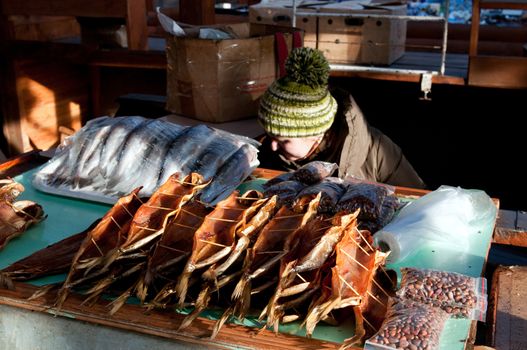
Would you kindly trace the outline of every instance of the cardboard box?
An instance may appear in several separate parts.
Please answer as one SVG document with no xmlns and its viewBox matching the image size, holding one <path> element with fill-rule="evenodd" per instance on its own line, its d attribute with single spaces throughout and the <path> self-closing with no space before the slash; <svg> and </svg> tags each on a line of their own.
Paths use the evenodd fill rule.
<svg viewBox="0 0 527 350">
<path fill-rule="evenodd" d="M 254 23 L 285 26 L 292 26 L 292 19 L 293 15 L 292 4 L 292 0 L 275 0 L 273 1 L 263 1 L 249 7 L 249 22 Z M 317 36 L 318 18 L 315 16 L 297 16 L 296 23 L 296 27 L 304 31 L 304 47 L 317 48 Z M 310 12 L 315 13 L 319 7 L 330 2 L 310 1 L 297 1 L 297 12 Z"/>
<path fill-rule="evenodd" d="M 283 32 L 289 51 L 293 45 L 293 28 L 242 23 L 224 26 L 226 30 L 236 34 L 237 39 L 212 40 L 193 37 L 184 37 L 168 36 L 167 41 L 167 109 L 173 113 L 205 121 L 218 123 L 232 121 L 256 116 L 259 104 L 259 98 L 279 75 L 279 71 L 275 57 L 275 32 Z"/>
<path fill-rule="evenodd" d="M 330 63 L 348 64 L 353 63 L 384 65 L 389 65 L 402 56 L 405 50 L 406 30 L 406 21 L 398 19 L 347 17 L 338 16 L 332 17 L 319 17 L 318 34 L 318 49 L 322 51 Z M 347 1 L 339 3 L 326 5 L 318 9 L 322 13 L 344 13 L 370 15 L 406 15 L 407 11 L 406 4 L 395 2 L 372 2 L 368 3 L 355 1 Z"/>
</svg>

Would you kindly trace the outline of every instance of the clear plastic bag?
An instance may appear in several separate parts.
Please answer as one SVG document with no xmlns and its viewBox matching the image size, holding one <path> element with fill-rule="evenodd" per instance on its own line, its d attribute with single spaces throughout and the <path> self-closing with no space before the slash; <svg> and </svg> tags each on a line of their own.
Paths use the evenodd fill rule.
<svg viewBox="0 0 527 350">
<path fill-rule="evenodd" d="M 344 210 L 348 212 L 352 212 L 360 208 L 359 219 L 366 220 L 377 221 L 381 215 L 382 205 L 386 196 L 388 195 L 388 190 L 384 187 L 366 183 L 349 183 L 347 190 L 340 199 L 337 206 L 337 210 Z"/>
<path fill-rule="evenodd" d="M 291 180 L 302 182 L 308 185 L 312 185 L 331 175 L 331 174 L 337 170 L 338 165 L 334 163 L 325 162 L 321 161 L 314 161 L 307 164 L 296 170 L 291 178 Z"/>
<path fill-rule="evenodd" d="M 396 299 L 391 299 L 387 311 L 386 318 L 378 332 L 365 342 L 364 350 L 397 349 L 407 350 L 418 349 L 434 350 L 439 348 L 440 335 L 443 330 L 445 322 L 449 317 L 447 313 L 438 308 L 432 307 L 409 301 L 404 301 Z"/>
<path fill-rule="evenodd" d="M 321 193 L 321 197 L 318 209 L 319 213 L 333 213 L 336 211 L 336 207 L 340 197 L 345 193 L 346 189 L 341 179 L 332 177 L 329 177 L 324 179 L 320 182 L 314 185 L 305 188 L 298 194 L 298 198 L 305 196 L 310 196 L 314 197 L 320 193 Z"/>
<path fill-rule="evenodd" d="M 410 300 L 441 308 L 453 317 L 484 321 L 486 315 L 487 303 L 486 278 L 476 278 L 457 273 L 433 270 L 429 269 L 403 268 L 401 286 L 397 293 L 400 298 L 404 300 Z"/>
<path fill-rule="evenodd" d="M 267 188 L 264 193 L 265 197 L 270 197 L 277 194 L 279 203 L 284 204 L 291 204 L 294 200 L 300 191 L 301 191 L 307 186 L 301 182 L 295 181 L 283 181 Z"/>
<path fill-rule="evenodd" d="M 400 210 L 393 220 L 374 236 L 376 246 L 383 246 L 391 252 L 387 262 L 392 263 L 401 260 L 427 242 L 435 242 L 436 245 L 441 244 L 447 250 L 459 252 L 467 252 L 470 247 L 469 237 L 473 235 L 492 224 L 496 216 L 496 207 L 485 192 L 478 190 L 466 190 L 458 187 L 443 186 L 408 204 Z"/>
</svg>

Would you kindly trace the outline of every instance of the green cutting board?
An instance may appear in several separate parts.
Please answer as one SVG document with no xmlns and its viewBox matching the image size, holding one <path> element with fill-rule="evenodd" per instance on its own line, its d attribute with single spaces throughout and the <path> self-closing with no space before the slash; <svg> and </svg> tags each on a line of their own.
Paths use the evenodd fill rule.
<svg viewBox="0 0 527 350">
<path fill-rule="evenodd" d="M 47 217 L 44 221 L 32 227 L 21 236 L 12 240 L 0 253 L 0 269 L 5 267 L 47 246 L 71 235 L 85 230 L 91 223 L 105 214 L 111 206 L 103 204 L 44 193 L 34 189 L 31 183 L 32 176 L 38 169 L 34 169 L 14 178 L 25 186 L 25 191 L 19 198 L 35 201 L 43 207 Z M 411 266 L 459 272 L 473 276 L 480 276 L 483 267 L 493 229 L 492 225 L 485 226 L 474 236 L 475 244 L 469 253 L 445 255 L 440 254 L 441 250 L 436 247 L 423 246 L 398 264 L 389 267 L 397 270 L 404 266 Z M 441 337 L 441 350 L 464 350 L 464 343 L 469 334 L 470 320 L 449 320 Z M 318 339 L 340 343 L 353 335 L 353 324 L 345 324 L 337 327 L 321 323 L 316 327 L 313 337 Z M 306 335 L 299 323 L 292 323 L 280 327 L 281 332 L 302 336 Z M 30 282 L 35 285 L 43 285 L 64 280 L 64 275 L 41 278 Z M 238 187 L 242 193 L 249 189 L 262 190 L 263 180 L 254 180 Z M 249 318 L 242 323 L 247 326 L 262 326 L 254 318 Z M 217 319 L 219 312 L 211 310 L 202 314 L 206 318 Z"/>
</svg>

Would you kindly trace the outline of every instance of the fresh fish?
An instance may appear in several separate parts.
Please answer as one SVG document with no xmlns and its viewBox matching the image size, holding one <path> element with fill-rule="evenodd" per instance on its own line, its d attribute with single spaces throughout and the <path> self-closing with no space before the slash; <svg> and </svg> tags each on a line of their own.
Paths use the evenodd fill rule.
<svg viewBox="0 0 527 350">
<path fill-rule="evenodd" d="M 240 183 L 250 175 L 258 163 L 257 156 L 257 150 L 249 144 L 244 144 L 230 157 L 229 157 L 218 171 L 212 181 L 201 193 L 200 200 L 213 205 L 227 197 Z"/>
<path fill-rule="evenodd" d="M 110 132 L 111 128 L 116 122 L 113 118 L 107 117 L 95 126 L 93 126 L 93 132 L 87 135 L 90 141 L 85 143 L 79 151 L 77 158 L 77 166 L 73 168 L 73 172 L 71 180 L 71 186 L 74 190 L 85 186 L 85 184 L 93 181 L 93 177 L 97 175 L 96 173 L 98 169 L 100 169 L 100 152 L 99 148 L 102 140 L 104 140 Z"/>
<path fill-rule="evenodd" d="M 205 180 L 209 180 L 215 175 L 218 170 L 231 155 L 238 150 L 241 145 L 241 142 L 223 137 L 218 134 L 214 138 L 196 161 L 194 168 L 194 171 L 202 175 Z"/>
<path fill-rule="evenodd" d="M 214 129 L 202 124 L 184 129 L 170 145 L 164 161 L 160 169 L 158 180 L 158 184 L 165 182 L 169 175 L 179 172 L 183 176 L 188 175 L 183 171 L 184 165 L 188 159 L 195 159 L 196 155 L 204 148 L 202 144 L 214 134 Z"/>
<path fill-rule="evenodd" d="M 144 118 L 136 116 L 134 117 L 124 117 L 114 124 L 106 137 L 100 146 L 100 162 L 103 166 L 101 168 L 101 174 L 104 179 L 110 178 L 118 164 L 118 159 L 125 144 L 126 137 L 137 127 L 139 127 L 145 120 Z"/>
<path fill-rule="evenodd" d="M 128 135 L 117 160 L 117 166 L 108 180 L 106 187 L 113 194 L 118 194 L 125 193 L 140 185 L 143 186 L 143 193 L 148 196 L 152 194 L 157 184 L 157 180 L 145 175 L 150 171 L 154 177 L 161 162 L 163 154 L 163 150 L 167 148 L 167 144 L 178 134 L 182 127 L 159 120 L 146 120 L 141 126 L 136 128 L 131 132 Z"/>
</svg>

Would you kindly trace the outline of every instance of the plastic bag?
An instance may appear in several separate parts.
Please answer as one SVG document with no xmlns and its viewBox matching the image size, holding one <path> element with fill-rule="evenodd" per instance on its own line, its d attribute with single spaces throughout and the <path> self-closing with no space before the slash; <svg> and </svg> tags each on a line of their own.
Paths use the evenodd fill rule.
<svg viewBox="0 0 527 350">
<path fill-rule="evenodd" d="M 331 175 L 338 167 L 338 165 L 334 163 L 325 162 L 321 161 L 313 161 L 303 166 L 295 171 L 291 179 L 291 180 L 298 181 L 302 182 L 308 185 L 312 185 Z"/>
<path fill-rule="evenodd" d="M 364 350 L 395 349 L 393 348 L 406 350 L 417 349 L 435 350 L 439 348 L 440 335 L 443 330 L 445 322 L 448 318 L 448 314 L 441 309 L 424 305 L 418 303 L 394 299 L 390 299 L 385 321 L 378 332 L 365 342 Z"/>
<path fill-rule="evenodd" d="M 437 307 L 439 307 L 456 318 L 466 318 L 474 320 L 485 321 L 487 305 L 486 279 L 481 277 L 476 278 L 457 273 L 440 271 L 427 269 L 403 268 L 401 286 L 397 294 L 402 300 L 406 299 Z"/>
<path fill-rule="evenodd" d="M 384 187 L 366 183 L 351 183 L 348 187 L 346 192 L 340 199 L 337 206 L 337 210 L 345 210 L 348 212 L 352 212 L 360 208 L 359 219 L 377 221 L 381 215 L 382 205 L 386 196 L 388 195 L 388 190 Z"/>
<path fill-rule="evenodd" d="M 458 187 L 442 186 L 440 188 L 410 203 L 400 210 L 398 214 L 393 220 L 374 236 L 376 245 L 391 251 L 387 262 L 391 263 L 399 261 L 415 250 L 421 247 L 424 243 L 432 241 L 445 246 L 451 250 L 462 252 L 469 251 L 469 237 L 492 223 L 496 215 L 496 208 L 492 201 L 485 192 L 478 190 L 466 190 Z"/>
<path fill-rule="evenodd" d="M 332 177 L 329 177 L 324 179 L 320 182 L 314 185 L 305 188 L 298 194 L 298 198 L 305 196 L 313 196 L 313 198 L 321 192 L 321 197 L 318 208 L 318 212 L 323 213 L 334 213 L 339 199 L 345 193 L 346 189 L 341 179 Z"/>
<path fill-rule="evenodd" d="M 301 182 L 295 181 L 282 181 L 266 189 L 264 193 L 265 197 L 270 197 L 274 195 L 278 195 L 278 200 L 280 204 L 292 204 L 292 203 L 300 191 L 301 191 L 307 186 Z"/>
</svg>

